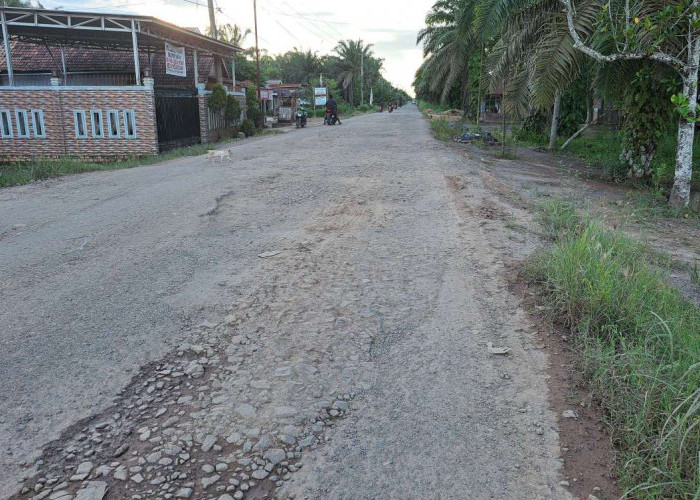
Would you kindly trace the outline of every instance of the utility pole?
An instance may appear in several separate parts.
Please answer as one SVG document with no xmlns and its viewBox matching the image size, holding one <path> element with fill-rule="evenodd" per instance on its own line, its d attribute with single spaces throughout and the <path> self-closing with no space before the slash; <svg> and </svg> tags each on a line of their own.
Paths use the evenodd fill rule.
<svg viewBox="0 0 700 500">
<path fill-rule="evenodd" d="M 208 0 L 208 9 L 210 25 L 210 35 L 212 39 L 217 39 L 217 30 L 215 16 L 214 4 L 214 0 Z M 215 73 L 218 84 L 223 82 L 223 76 L 221 66 L 222 61 L 214 55 L 215 67 Z"/>
<path fill-rule="evenodd" d="M 257 77 L 258 97 L 260 104 L 261 118 L 262 124 L 264 127 L 264 121 L 265 117 L 263 109 L 263 102 L 261 98 L 261 80 L 260 61 L 258 39 L 257 7 L 257 0 L 254 0 L 254 17 L 255 39 L 256 58 L 257 70 Z"/>
<path fill-rule="evenodd" d="M 210 27 L 210 34 L 211 38 L 217 39 L 217 30 L 215 18 L 214 0 L 208 0 L 208 8 Z"/>
</svg>

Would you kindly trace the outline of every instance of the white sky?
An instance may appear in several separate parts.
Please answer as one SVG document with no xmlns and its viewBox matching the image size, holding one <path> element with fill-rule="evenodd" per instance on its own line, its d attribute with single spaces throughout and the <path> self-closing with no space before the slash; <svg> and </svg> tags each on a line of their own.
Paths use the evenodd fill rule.
<svg viewBox="0 0 700 500">
<path fill-rule="evenodd" d="M 282 53 L 295 47 L 317 51 L 320 55 L 330 53 L 338 40 L 362 38 L 365 42 L 374 44 L 375 55 L 384 58 L 384 76 L 395 85 L 413 94 L 412 83 L 416 70 L 422 62 L 422 50 L 415 43 L 417 31 L 423 27 L 424 17 L 435 0 L 355 0 L 348 2 L 329 2 L 325 0 L 258 0 L 258 24 L 261 49 L 267 49 L 270 54 Z M 102 10 L 110 12 L 120 11 L 152 16 L 186 27 L 196 26 L 203 30 L 208 24 L 208 14 L 205 0 L 41 0 L 44 7 L 52 9 L 60 7 L 66 10 Z M 253 29 L 253 0 L 214 0 L 222 12 L 217 12 L 217 24 L 233 23 Z M 252 34 L 246 41 L 247 47 L 255 42 Z"/>
</svg>

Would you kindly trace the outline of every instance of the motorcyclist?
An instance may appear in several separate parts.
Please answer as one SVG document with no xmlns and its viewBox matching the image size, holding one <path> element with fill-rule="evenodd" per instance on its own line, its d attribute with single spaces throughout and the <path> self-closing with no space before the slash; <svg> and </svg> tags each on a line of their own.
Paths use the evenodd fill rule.
<svg viewBox="0 0 700 500">
<path fill-rule="evenodd" d="M 326 104 L 327 110 L 330 110 L 331 117 L 330 119 L 332 125 L 335 120 L 338 124 L 342 124 L 339 118 L 338 113 L 338 109 L 337 104 L 333 97 L 333 95 L 329 95 L 329 98 Z"/>
<path fill-rule="evenodd" d="M 379 111 L 380 113 L 384 111 L 385 103 L 383 99 L 380 102 L 380 109 Z"/>
</svg>

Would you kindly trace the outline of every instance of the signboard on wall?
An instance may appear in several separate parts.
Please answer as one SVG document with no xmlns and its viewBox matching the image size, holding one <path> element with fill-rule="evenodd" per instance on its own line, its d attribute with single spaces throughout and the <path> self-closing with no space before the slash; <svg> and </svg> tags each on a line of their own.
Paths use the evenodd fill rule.
<svg viewBox="0 0 700 500">
<path fill-rule="evenodd" d="M 165 58 L 166 74 L 175 76 L 186 77 L 186 69 L 185 48 L 174 46 L 166 42 L 165 45 Z"/>
</svg>

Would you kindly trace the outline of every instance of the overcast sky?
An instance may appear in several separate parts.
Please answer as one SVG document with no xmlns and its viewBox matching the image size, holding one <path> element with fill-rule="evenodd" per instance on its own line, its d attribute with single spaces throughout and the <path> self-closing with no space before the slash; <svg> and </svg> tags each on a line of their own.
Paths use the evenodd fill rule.
<svg viewBox="0 0 700 500">
<path fill-rule="evenodd" d="M 284 52 L 295 47 L 316 51 L 320 54 L 330 53 L 339 39 L 360 38 L 373 45 L 375 54 L 384 59 L 384 75 L 389 81 L 412 94 L 412 83 L 415 72 L 422 60 L 422 52 L 415 42 L 417 31 L 422 28 L 425 15 L 435 0 L 356 0 L 341 2 L 330 2 L 326 0 L 258 0 L 258 15 L 260 46 L 273 54 Z M 196 26 L 203 30 L 208 24 L 206 0 L 42 0 L 42 4 L 47 8 L 117 11 L 121 11 L 153 16 L 183 26 Z M 215 0 L 215 4 L 222 10 L 217 13 L 217 24 L 234 23 L 253 29 L 253 0 Z M 254 39 L 252 35 L 247 39 L 247 45 L 253 45 Z"/>
</svg>

